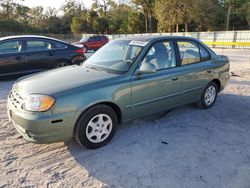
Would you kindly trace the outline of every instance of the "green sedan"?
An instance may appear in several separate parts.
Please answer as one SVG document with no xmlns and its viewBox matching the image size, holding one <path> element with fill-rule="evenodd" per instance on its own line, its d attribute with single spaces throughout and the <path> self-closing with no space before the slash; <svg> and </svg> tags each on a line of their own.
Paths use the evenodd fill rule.
<svg viewBox="0 0 250 188">
<path fill-rule="evenodd" d="M 217 93 L 224 89 L 229 79 L 229 62 L 227 56 L 219 56 L 197 39 L 187 37 L 151 36 L 124 38 L 111 41 L 95 53 L 80 66 L 74 65 L 40 73 L 20 78 L 13 86 L 12 90 L 8 97 L 7 109 L 10 121 L 12 121 L 16 129 L 29 141 L 40 143 L 45 143 L 68 140 L 74 138 L 80 144 L 88 148 L 97 148 L 102 146 L 112 139 L 116 131 L 118 124 L 139 118 L 166 111 L 185 104 L 194 103 L 200 108 L 207 109 L 213 106 L 217 97 Z"/>
</svg>

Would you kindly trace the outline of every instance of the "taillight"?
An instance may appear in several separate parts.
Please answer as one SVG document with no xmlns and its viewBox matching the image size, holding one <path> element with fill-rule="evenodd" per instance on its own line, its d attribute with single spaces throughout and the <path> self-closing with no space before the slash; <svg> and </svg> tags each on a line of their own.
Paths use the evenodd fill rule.
<svg viewBox="0 0 250 188">
<path fill-rule="evenodd" d="M 84 50 L 82 48 L 80 49 L 75 50 L 75 52 L 81 54 L 81 56 L 84 52 Z"/>
</svg>

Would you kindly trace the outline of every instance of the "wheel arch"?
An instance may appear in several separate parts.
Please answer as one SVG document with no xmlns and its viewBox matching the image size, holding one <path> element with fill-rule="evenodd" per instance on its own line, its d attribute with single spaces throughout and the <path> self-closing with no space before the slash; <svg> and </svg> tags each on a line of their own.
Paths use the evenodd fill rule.
<svg viewBox="0 0 250 188">
<path fill-rule="evenodd" d="M 217 85 L 218 89 L 218 93 L 221 89 L 221 81 L 220 80 L 216 78 L 217 79 L 210 80 L 213 82 Z"/>
<path fill-rule="evenodd" d="M 88 106 L 82 110 L 81 111 L 81 112 L 78 118 L 77 119 L 77 123 L 83 113 L 90 108 L 94 106 L 100 105 L 102 104 L 108 106 L 114 110 L 116 114 L 118 119 L 118 121 L 119 125 L 122 121 L 122 112 L 119 106 L 113 102 L 107 101 L 102 101 L 98 102 L 94 104 L 92 104 Z"/>
</svg>

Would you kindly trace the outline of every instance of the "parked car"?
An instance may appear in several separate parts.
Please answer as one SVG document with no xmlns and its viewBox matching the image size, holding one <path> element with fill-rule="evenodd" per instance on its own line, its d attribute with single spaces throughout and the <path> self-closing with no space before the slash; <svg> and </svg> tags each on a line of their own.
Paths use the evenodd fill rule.
<svg viewBox="0 0 250 188">
<path fill-rule="evenodd" d="M 85 52 L 89 51 L 87 50 L 92 50 L 96 51 L 97 50 L 104 45 L 109 42 L 109 39 L 105 36 L 97 35 L 95 36 L 87 37 L 83 37 L 80 41 L 75 43 L 76 44 L 82 44 Z"/>
<path fill-rule="evenodd" d="M 21 36 L 12 36 L 0 38 L 0 76 L 10 75 L 24 73 L 31 73 L 45 70 L 54 68 L 61 67 L 73 64 L 79 64 L 85 60 L 86 58 L 83 53 L 83 49 L 53 38 L 39 36 L 27 35 L 23 35 Z"/>
<path fill-rule="evenodd" d="M 149 37 L 129 38 L 117 39 L 110 42 L 85 61 L 82 66 L 70 66 L 37 74 L 20 79 L 15 83 L 9 96 L 7 106 L 9 117 L 18 131 L 28 140 L 40 143 L 63 141 L 74 137 L 78 143 L 89 148 L 97 148 L 102 146 L 112 139 L 116 131 L 117 125 L 121 123 L 153 114 L 166 111 L 175 107 L 191 103 L 195 103 L 201 108 L 207 109 L 212 107 L 216 100 L 218 92 L 224 89 L 229 78 L 229 62 L 227 56 L 219 56 L 201 42 L 193 38 L 183 37 L 147 36 Z"/>
</svg>

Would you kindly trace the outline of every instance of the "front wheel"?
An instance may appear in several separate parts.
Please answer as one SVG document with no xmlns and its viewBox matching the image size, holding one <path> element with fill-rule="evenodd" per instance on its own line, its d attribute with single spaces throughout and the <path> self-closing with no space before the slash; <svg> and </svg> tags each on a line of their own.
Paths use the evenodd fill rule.
<svg viewBox="0 0 250 188">
<path fill-rule="evenodd" d="M 104 105 L 96 105 L 86 110 L 80 117 L 76 125 L 74 133 L 74 136 L 77 142 L 82 145 L 88 148 L 93 149 L 98 148 L 103 146 L 112 139 L 116 131 L 116 129 L 118 122 L 117 116 L 115 112 L 111 107 Z"/>
<path fill-rule="evenodd" d="M 214 104 L 217 98 L 218 91 L 218 87 L 217 87 L 216 83 L 214 83 L 213 81 L 211 82 L 205 87 L 203 91 L 200 99 L 196 104 L 198 107 L 205 109 L 211 108 Z"/>
</svg>

